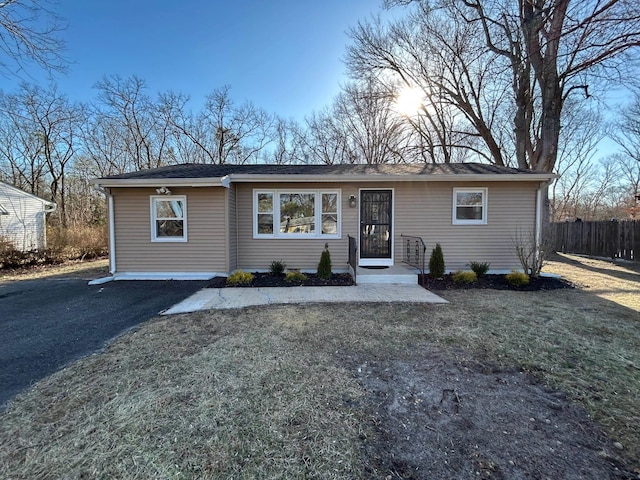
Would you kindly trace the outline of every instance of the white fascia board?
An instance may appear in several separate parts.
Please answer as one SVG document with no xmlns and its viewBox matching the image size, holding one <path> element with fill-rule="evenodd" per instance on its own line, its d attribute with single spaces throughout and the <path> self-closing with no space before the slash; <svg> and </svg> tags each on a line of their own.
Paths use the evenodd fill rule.
<svg viewBox="0 0 640 480">
<path fill-rule="evenodd" d="M 321 183 L 336 182 L 342 183 L 365 182 L 459 182 L 471 181 L 478 182 L 548 182 L 558 176 L 554 174 L 544 173 L 528 173 L 524 174 L 440 174 L 430 175 L 426 174 L 406 175 L 359 175 L 321 174 L 307 175 L 289 174 L 285 175 L 263 174 L 233 174 L 222 177 L 194 178 L 140 179 L 94 179 L 91 183 L 104 188 L 115 187 L 149 187 L 156 188 L 161 186 L 172 187 L 197 187 L 220 186 L 228 188 L 231 183 L 304 183 L 317 182 Z"/>
<path fill-rule="evenodd" d="M 318 182 L 406 182 L 410 181 L 417 182 L 463 182 L 468 181 L 491 182 L 546 182 L 558 177 L 554 174 L 542 173 L 533 173 L 531 174 L 440 174 L 430 175 L 426 174 L 410 175 L 338 175 L 334 174 L 326 175 L 299 175 L 295 174 L 281 175 L 256 175 L 248 174 L 230 175 L 232 183 L 285 183 Z"/>
<path fill-rule="evenodd" d="M 93 184 L 103 188 L 116 187 L 150 187 L 155 188 L 163 186 L 170 187 L 202 187 L 217 186 L 228 187 L 229 181 L 224 177 L 210 177 L 208 178 L 177 178 L 155 179 L 95 179 L 90 182 Z"/>
</svg>

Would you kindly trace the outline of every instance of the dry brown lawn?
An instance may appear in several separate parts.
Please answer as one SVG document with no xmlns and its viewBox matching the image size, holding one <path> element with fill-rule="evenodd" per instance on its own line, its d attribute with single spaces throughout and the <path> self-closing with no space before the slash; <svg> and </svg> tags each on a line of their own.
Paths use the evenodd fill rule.
<svg viewBox="0 0 640 480">
<path fill-rule="evenodd" d="M 110 345 L 103 353 L 87 357 L 35 385 L 14 401 L 0 418 L 0 478 L 252 478 L 547 478 L 617 478 L 617 468 L 640 474 L 640 316 L 637 303 L 638 271 L 609 262 L 564 256 L 549 264 L 548 270 L 562 273 L 581 288 L 538 292 L 471 290 L 441 292 L 451 303 L 447 305 L 360 304 L 279 306 L 203 312 L 154 319 Z M 445 370 L 435 379 L 455 373 L 455 381 L 477 379 L 481 374 L 502 379 L 500 385 L 521 384 L 544 400 L 535 419 L 518 407 L 528 397 L 501 394 L 499 401 L 525 425 L 521 438 L 531 444 L 511 446 L 506 435 L 500 447 L 507 454 L 491 453 L 498 437 L 487 434 L 473 452 L 453 448 L 453 439 L 418 415 L 428 414 L 426 388 L 414 372 L 433 372 L 438 365 Z M 407 434 L 434 434 L 433 444 L 423 444 L 422 449 L 449 456 L 450 464 L 399 464 L 385 448 L 403 441 L 389 426 L 392 422 Z M 455 389 L 441 391 L 440 410 L 447 391 L 454 421 L 460 420 L 474 396 L 461 384 Z M 566 393 L 567 399 L 519 379 L 530 372 L 547 387 Z M 597 476 L 569 476 L 570 469 L 593 465 Z M 575 440 L 550 444 L 559 425 Z M 456 432 L 472 428 L 474 416 L 462 430 L 458 422 Z M 563 424 L 560 417 L 571 410 L 573 416 Z M 588 459 L 571 455 L 587 450 Z M 531 454 L 522 459 L 514 449 Z M 583 406 L 593 420 L 578 411 Z M 555 405 L 546 417 L 541 412 Z"/>
<path fill-rule="evenodd" d="M 56 277 L 76 277 L 90 279 L 96 278 L 108 275 L 108 259 L 103 259 L 81 260 L 70 261 L 57 265 L 45 265 L 34 267 L 20 269 L 0 270 L 0 283 L 14 281 L 40 279 Z"/>
</svg>

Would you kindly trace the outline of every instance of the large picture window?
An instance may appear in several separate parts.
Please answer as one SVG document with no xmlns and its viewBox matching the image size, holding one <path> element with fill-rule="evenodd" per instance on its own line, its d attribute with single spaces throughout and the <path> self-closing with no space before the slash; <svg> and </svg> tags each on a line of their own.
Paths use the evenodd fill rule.
<svg viewBox="0 0 640 480">
<path fill-rule="evenodd" d="M 454 188 L 453 195 L 453 223 L 462 225 L 487 224 L 487 188 Z"/>
<path fill-rule="evenodd" d="M 340 191 L 307 190 L 293 191 L 254 191 L 254 238 L 319 238 L 340 238 Z"/>
<path fill-rule="evenodd" d="M 159 242 L 183 242 L 187 241 L 186 209 L 186 196 L 151 196 L 151 218 L 152 222 L 151 229 L 151 233 L 152 241 Z"/>
</svg>

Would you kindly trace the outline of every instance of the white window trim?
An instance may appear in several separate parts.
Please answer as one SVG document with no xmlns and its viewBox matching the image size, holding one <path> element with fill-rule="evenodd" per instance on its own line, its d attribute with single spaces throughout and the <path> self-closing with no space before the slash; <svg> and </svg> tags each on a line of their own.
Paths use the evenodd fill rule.
<svg viewBox="0 0 640 480">
<path fill-rule="evenodd" d="M 186 195 L 150 195 L 151 242 L 160 242 L 164 243 L 169 242 L 175 243 L 176 242 L 188 242 L 187 231 L 187 200 Z M 181 220 L 183 221 L 183 237 L 156 237 L 156 200 L 178 200 L 183 202 L 183 216 Z"/>
<path fill-rule="evenodd" d="M 342 200 L 341 189 L 254 189 L 253 194 L 253 239 L 341 239 L 342 207 Z M 279 198 L 280 194 L 315 194 L 315 207 L 314 211 L 315 217 L 316 230 L 314 234 L 288 233 L 279 233 L 280 206 L 280 202 Z M 322 194 L 333 194 L 337 195 L 337 234 L 322 234 Z M 273 234 L 262 234 L 258 233 L 258 194 L 271 194 L 273 199 Z"/>
<path fill-rule="evenodd" d="M 454 188 L 452 202 L 453 206 L 452 211 L 452 223 L 455 225 L 486 225 L 487 223 L 488 187 L 461 187 L 459 188 Z M 481 193 L 482 197 L 482 219 L 478 220 L 470 219 L 457 219 L 457 193 Z"/>
</svg>

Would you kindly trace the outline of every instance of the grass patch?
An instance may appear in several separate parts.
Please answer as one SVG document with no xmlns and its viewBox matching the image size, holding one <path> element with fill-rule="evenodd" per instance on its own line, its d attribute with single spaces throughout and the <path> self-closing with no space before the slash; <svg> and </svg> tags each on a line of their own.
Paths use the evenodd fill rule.
<svg viewBox="0 0 640 480">
<path fill-rule="evenodd" d="M 365 478 L 362 441 L 371 436 L 371 422 L 360 406 L 366 395 L 347 359 L 410 359 L 418 345 L 469 352 L 480 361 L 490 361 L 506 368 L 522 367 L 584 406 L 609 436 L 623 444 L 625 457 L 640 464 L 640 418 L 637 407 L 640 402 L 640 323 L 637 311 L 579 289 L 540 292 L 466 290 L 443 292 L 450 305 L 373 304 L 273 306 L 230 311 L 214 311 L 156 319 L 118 340 L 102 354 L 85 358 L 39 383 L 15 401 L 3 415 L 0 430 L 0 478 L 70 478 L 93 477 L 120 478 Z"/>
</svg>

